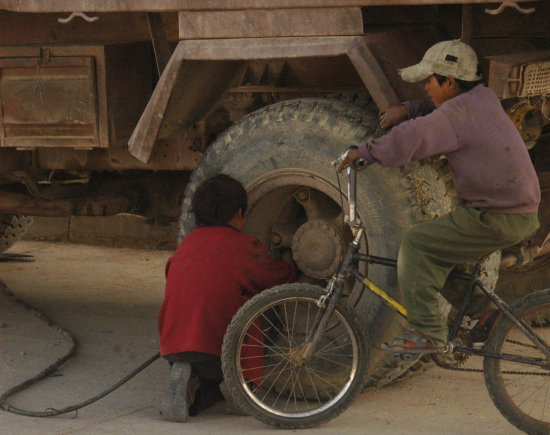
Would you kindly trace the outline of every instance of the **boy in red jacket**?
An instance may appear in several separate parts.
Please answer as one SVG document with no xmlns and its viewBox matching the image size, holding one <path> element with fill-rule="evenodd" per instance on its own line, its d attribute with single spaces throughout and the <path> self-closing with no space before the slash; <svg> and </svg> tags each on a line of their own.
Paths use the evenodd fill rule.
<svg viewBox="0 0 550 435">
<path fill-rule="evenodd" d="M 165 298 L 158 317 L 161 355 L 171 363 L 169 384 L 161 404 L 161 413 L 166 420 L 184 422 L 188 420 L 190 406 L 194 400 L 194 394 L 200 382 L 202 387 L 218 390 L 218 386 L 223 379 L 220 357 L 224 334 L 232 317 L 247 299 L 265 289 L 294 280 L 296 272 L 294 264 L 291 260 L 278 261 L 271 258 L 265 245 L 255 238 L 241 233 L 246 222 L 247 194 L 240 182 L 226 175 L 221 174 L 205 181 L 197 190 L 192 200 L 192 208 L 196 220 L 197 228 L 187 235 L 167 263 Z"/>
</svg>

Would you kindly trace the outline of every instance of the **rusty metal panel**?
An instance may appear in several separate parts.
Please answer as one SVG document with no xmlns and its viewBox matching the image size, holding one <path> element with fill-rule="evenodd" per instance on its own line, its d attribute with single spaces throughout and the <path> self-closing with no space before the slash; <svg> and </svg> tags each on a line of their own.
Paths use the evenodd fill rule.
<svg viewBox="0 0 550 435">
<path fill-rule="evenodd" d="M 0 9 L 19 12 L 64 12 L 71 13 L 75 11 L 103 12 L 140 11 L 155 12 L 189 10 L 220 10 L 243 9 L 270 9 L 316 7 L 385 6 L 413 5 L 471 3 L 502 3 L 502 0 L 323 0 L 191 0 L 133 0 L 129 1 L 109 0 L 0 0 Z M 539 0 L 515 0 L 519 2 L 529 1 L 535 2 Z"/>
<path fill-rule="evenodd" d="M 172 98 L 173 91 L 180 86 L 185 86 L 186 82 L 179 82 L 183 63 L 190 65 L 197 61 L 207 62 L 211 65 L 210 76 L 202 75 L 197 79 L 208 81 L 223 78 L 226 72 L 223 68 L 216 71 L 216 66 L 221 63 L 211 61 L 243 61 L 267 59 L 292 59 L 314 57 L 336 57 L 345 55 L 349 57 L 356 67 L 366 87 L 379 107 L 384 107 L 397 102 L 397 98 L 367 45 L 365 37 L 339 36 L 330 37 L 263 38 L 212 40 L 188 40 L 180 41 L 156 88 L 148 105 L 133 133 L 129 143 L 130 153 L 143 162 L 148 162 L 156 140 L 163 126 L 164 120 L 171 122 L 171 117 L 166 116 L 172 109 L 169 104 L 181 104 L 182 97 Z M 186 114 L 195 113 L 200 106 L 203 111 L 216 102 L 211 94 L 195 89 L 194 99 L 188 99 L 183 103 L 190 105 L 186 110 Z M 177 120 L 182 126 L 187 125 L 190 121 L 181 115 Z M 228 78 L 227 87 L 232 82 Z M 238 68 L 232 72 L 238 74 Z M 221 85 L 218 90 L 224 89 Z"/>
<path fill-rule="evenodd" d="M 206 144 L 204 126 L 202 122 L 181 131 L 169 138 L 157 141 L 153 150 L 150 161 L 146 164 L 138 160 L 130 154 L 126 147 L 110 147 L 99 152 L 89 152 L 84 150 L 61 148 L 40 148 L 36 150 L 38 165 L 41 169 L 51 170 L 94 171 L 114 171 L 137 170 L 160 171 L 188 171 L 196 168 L 197 163 L 203 154 Z M 14 151 L 15 156 L 25 154 Z M 0 170 L 4 163 L 0 158 Z M 14 168 L 16 162 L 12 162 Z"/>
<path fill-rule="evenodd" d="M 441 4 L 474 3 L 502 3 L 503 0 L 324 0 L 224 0 L 187 0 L 181 2 L 186 4 L 182 9 L 191 10 L 213 10 L 236 9 L 266 9 L 289 8 L 320 7 L 338 7 L 361 6 L 390 6 L 413 5 Z M 528 0 L 518 0 L 518 2 L 530 1 Z"/>
<path fill-rule="evenodd" d="M 146 163 L 150 161 L 151 155 L 166 111 L 170 100 L 172 91 L 174 87 L 180 71 L 182 60 L 174 53 L 166 66 L 148 103 L 129 141 L 129 149 L 131 154 L 141 161 Z"/>
<path fill-rule="evenodd" d="M 366 44 L 358 44 L 350 50 L 348 54 L 362 80 L 374 101 L 380 109 L 386 109 L 391 106 L 399 104 L 399 100 L 393 88 L 392 88 L 385 75 L 369 48 Z"/>
<path fill-rule="evenodd" d="M 89 23 L 81 19 L 75 19 L 67 24 L 58 23 L 58 19 L 68 15 L 63 13 L 17 13 L 0 10 L 0 46 L 24 46 L 29 49 L 33 48 L 33 44 L 53 44 L 57 45 L 94 44 L 111 43 L 115 41 L 146 41 L 150 39 L 146 17 L 145 13 L 117 13 L 91 14 L 100 18 L 95 22 Z M 177 12 L 161 14 L 163 25 L 170 41 L 178 41 L 178 21 Z"/>
<path fill-rule="evenodd" d="M 0 146 L 22 148 L 51 147 L 90 148 L 114 146 L 125 146 L 153 91 L 153 51 L 149 42 L 119 44 L 28 47 L 0 47 Z"/>
<path fill-rule="evenodd" d="M 59 57 L 50 59 L 38 58 L 16 58 L 0 59 L 1 147 L 21 147 L 52 146 L 91 147 L 101 146 L 99 139 L 94 57 Z"/>
<path fill-rule="evenodd" d="M 200 39 L 258 37 L 313 36 L 359 35 L 363 33 L 362 13 L 360 8 L 310 8 L 306 9 L 249 10 L 213 11 L 184 11 L 179 13 L 179 33 L 180 39 Z"/>
<path fill-rule="evenodd" d="M 227 90 L 237 85 L 244 73 L 245 63 L 240 61 L 197 61 L 189 62 L 184 60 L 181 65 L 179 74 L 172 92 L 170 102 L 164 117 L 161 128 L 158 134 L 158 138 L 167 138 L 184 128 L 188 127 L 202 119 Z"/>
<path fill-rule="evenodd" d="M 321 57 L 338 56 L 346 53 L 357 41 L 361 41 L 361 37 L 351 36 L 337 36 L 335 37 L 305 37 L 238 39 L 214 40 L 190 40 L 180 41 L 174 54 L 181 60 L 241 60 L 313 57 Z"/>
</svg>

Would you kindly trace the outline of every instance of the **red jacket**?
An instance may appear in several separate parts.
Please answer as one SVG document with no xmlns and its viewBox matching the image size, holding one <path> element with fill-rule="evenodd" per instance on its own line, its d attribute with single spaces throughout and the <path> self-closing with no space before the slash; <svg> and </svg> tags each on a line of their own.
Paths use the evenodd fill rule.
<svg viewBox="0 0 550 435">
<path fill-rule="evenodd" d="M 224 335 L 232 317 L 248 298 L 265 289 L 294 280 L 296 271 L 294 264 L 289 261 L 278 261 L 270 258 L 266 247 L 258 239 L 241 233 L 229 226 L 198 227 L 184 239 L 166 265 L 166 281 L 165 298 L 158 317 L 161 355 L 192 351 L 216 355 L 220 355 Z"/>
</svg>

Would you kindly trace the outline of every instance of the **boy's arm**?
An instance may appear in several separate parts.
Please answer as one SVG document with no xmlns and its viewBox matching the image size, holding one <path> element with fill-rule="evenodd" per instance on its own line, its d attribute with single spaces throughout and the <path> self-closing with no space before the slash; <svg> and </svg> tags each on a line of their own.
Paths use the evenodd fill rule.
<svg viewBox="0 0 550 435">
<path fill-rule="evenodd" d="M 247 277 L 248 285 L 245 285 L 247 292 L 255 294 L 265 289 L 278 285 L 295 281 L 296 275 L 296 267 L 292 260 L 276 260 L 270 257 L 267 247 L 262 243 L 255 239 L 251 239 L 247 246 L 247 257 L 249 262 L 247 269 Z"/>
<path fill-rule="evenodd" d="M 401 103 L 407 110 L 407 119 L 413 119 L 418 117 L 427 115 L 435 110 L 435 105 L 431 101 L 423 99 L 419 99 L 415 100 L 412 100 Z"/>
<path fill-rule="evenodd" d="M 396 167 L 438 154 L 443 154 L 458 150 L 459 145 L 457 135 L 444 112 L 437 110 L 429 114 L 403 123 L 395 127 L 387 134 L 361 145 L 357 151 L 358 156 L 365 158 L 369 164 L 376 163 L 389 167 Z"/>
<path fill-rule="evenodd" d="M 390 107 L 380 113 L 380 124 L 385 130 L 395 125 L 397 125 L 407 120 L 426 115 L 432 112 L 435 108 L 432 102 L 427 100 L 413 100 L 409 101 L 403 102 L 398 105 Z"/>
</svg>

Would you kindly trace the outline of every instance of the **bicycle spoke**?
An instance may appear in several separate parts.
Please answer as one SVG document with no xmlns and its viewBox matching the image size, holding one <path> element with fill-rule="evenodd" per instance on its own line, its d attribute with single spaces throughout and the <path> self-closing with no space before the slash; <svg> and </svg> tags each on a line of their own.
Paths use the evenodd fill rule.
<svg viewBox="0 0 550 435">
<path fill-rule="evenodd" d="M 274 329 L 276 331 L 279 333 L 281 337 L 284 337 L 285 334 L 278 328 L 277 328 L 269 318 L 262 313 L 261 317 L 266 319 L 267 321 Z M 287 339 L 289 346 L 292 346 L 292 341 L 291 343 L 290 338 L 287 338 Z"/>
<path fill-rule="evenodd" d="M 255 337 L 249 334 L 248 337 L 261 345 L 261 347 L 269 349 L 276 349 L 280 352 L 287 353 L 287 351 L 283 348 L 275 344 L 272 345 L 274 346 L 270 346 L 266 344 L 262 341 Z M 257 329 L 261 331 L 255 324 L 253 324 Z M 249 346 L 246 343 L 242 345 L 244 346 Z"/>
<path fill-rule="evenodd" d="M 288 357 L 288 352 L 282 353 L 278 353 L 270 352 L 268 356 L 268 357 L 272 357 L 276 356 L 281 357 Z M 252 359 L 263 358 L 263 355 L 257 355 L 255 356 L 251 356 L 245 357 L 241 356 L 240 359 L 243 360 Z"/>
<path fill-rule="evenodd" d="M 295 392 L 296 376 L 296 369 L 292 368 L 291 371 L 291 376 L 290 376 L 292 384 L 290 394 L 289 392 L 285 406 L 287 408 L 291 398 L 293 397 L 292 392 L 294 392 L 294 398 L 295 408 L 297 411 L 296 396 Z"/>
<path fill-rule="evenodd" d="M 318 355 L 320 354 L 315 354 L 315 356 L 319 357 L 334 357 L 349 358 L 353 358 L 353 354 L 349 353 L 350 354 L 342 353 L 322 353 L 321 356 Z"/>
<path fill-rule="evenodd" d="M 275 367 L 281 363 L 279 361 L 279 363 L 267 365 L 263 365 L 249 368 L 245 368 L 241 369 L 243 372 L 247 371 L 256 370 L 261 368 L 265 369 L 268 368 Z"/>
<path fill-rule="evenodd" d="M 310 372 L 315 376 L 319 378 L 325 384 L 327 384 L 334 388 L 338 389 L 338 386 L 327 381 L 325 377 L 318 375 L 315 369 L 309 368 Z M 329 391 L 325 388 L 324 389 L 325 393 L 327 393 L 331 400 L 333 397 Z M 305 365 L 306 369 L 308 368 L 307 365 Z"/>
<path fill-rule="evenodd" d="M 277 396 L 272 406 L 275 406 L 285 388 L 289 381 L 292 377 L 293 372 L 294 368 L 291 364 L 290 366 L 290 376 L 286 378 L 286 380 L 280 391 Z"/>
<path fill-rule="evenodd" d="M 295 329 L 297 312 L 298 304 L 295 300 L 294 307 L 293 321 L 291 331 L 290 333 L 293 338 L 295 334 L 294 335 Z"/>
<path fill-rule="evenodd" d="M 307 399 L 307 395 L 305 393 L 303 389 L 302 384 L 300 380 L 300 375 L 302 372 L 302 367 L 300 367 L 298 373 L 297 381 L 298 385 L 300 388 L 301 392 L 301 396 L 305 403 L 307 409 L 308 407 L 309 409 L 309 404 Z"/>
<path fill-rule="evenodd" d="M 252 391 L 254 392 L 259 388 L 265 378 L 269 378 L 275 371 L 276 367 L 281 365 L 284 361 L 281 361 L 275 365 L 268 374 L 263 374 L 256 378 L 252 379 L 248 379 L 248 381 L 252 382 L 257 385 L 256 386 L 256 388 Z M 259 384 L 255 383 L 260 380 Z"/>
<path fill-rule="evenodd" d="M 306 372 L 309 378 L 311 385 L 314 386 L 315 384 L 311 375 L 307 369 L 307 365 L 304 365 L 305 369 Z M 322 403 L 317 391 L 318 390 L 314 387 L 315 396 L 317 400 L 317 401 L 320 405 Z"/>
<path fill-rule="evenodd" d="M 280 372 L 269 388 L 264 395 L 262 399 L 263 400 L 265 400 L 265 398 L 267 395 L 271 390 L 275 384 L 275 383 L 279 378 L 282 374 L 283 372 L 287 370 L 286 367 L 291 365 L 287 362 L 285 365 L 285 366 Z"/>
<path fill-rule="evenodd" d="M 287 360 L 283 360 L 281 359 L 271 370 L 270 372 L 266 374 L 264 373 L 263 375 L 258 378 L 257 378 L 252 381 L 267 379 L 265 378 L 269 379 L 275 372 L 277 368 L 278 367 L 282 365 L 280 364 L 285 364 L 285 368 L 288 363 L 288 361 Z M 284 368 L 281 370 L 284 371 Z"/>
<path fill-rule="evenodd" d="M 346 335 L 347 335 L 347 332 L 343 332 L 341 335 L 336 338 L 332 340 L 327 344 L 321 348 L 316 351 L 316 353 L 321 353 L 330 345 L 338 340 L 339 340 Z M 339 348 L 341 348 L 341 346 L 336 347 Z"/>
<path fill-rule="evenodd" d="M 343 346 L 347 347 L 351 346 L 351 343 L 344 343 L 344 345 L 340 345 L 332 347 L 327 349 L 323 348 L 324 349 L 322 352 L 318 351 L 317 350 L 316 354 L 327 355 L 343 355 L 341 354 L 337 354 L 327 353 L 337 349 L 342 349 Z"/>
<path fill-rule="evenodd" d="M 351 366 L 344 363 L 327 358 L 321 357 L 317 357 L 317 359 L 319 359 L 323 360 L 328 361 L 337 365 L 339 365 L 343 367 L 349 368 Z"/>
<path fill-rule="evenodd" d="M 519 408 L 523 408 L 526 403 L 531 399 L 539 392 L 539 388 L 535 385 L 530 388 L 534 391 L 529 394 L 523 400 L 518 403 L 517 404 Z M 532 403 L 529 413 L 533 413 L 533 409 L 537 403 L 535 399 Z M 518 395 L 523 392 L 525 392 L 525 390 L 520 391 L 522 392 L 518 392 Z M 544 382 L 541 382 L 541 384 L 548 381 L 547 380 L 543 380 Z M 542 410 L 543 414 L 545 409 L 543 406 Z"/>
<path fill-rule="evenodd" d="M 295 345 L 294 340 L 293 342 L 292 337 L 290 331 L 290 324 L 288 319 L 287 306 L 286 302 L 284 303 L 283 304 L 286 321 L 288 340 L 291 345 L 293 344 Z"/>
<path fill-rule="evenodd" d="M 337 389 L 339 388 L 337 385 L 332 383 L 328 381 L 326 377 L 327 377 L 328 373 L 321 371 L 312 367 L 308 367 L 306 363 L 304 365 L 312 374 L 316 376 L 320 379 L 325 383 Z"/>
</svg>

